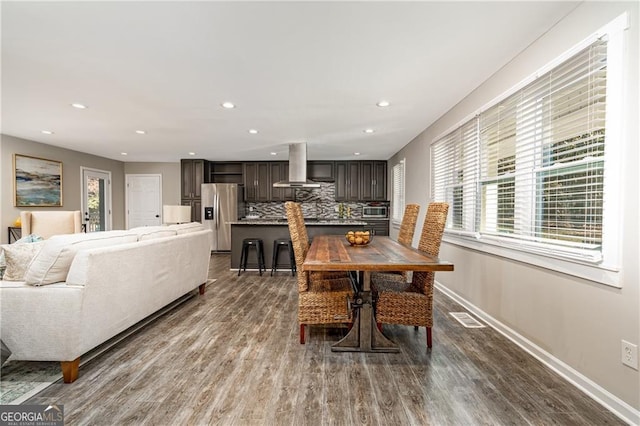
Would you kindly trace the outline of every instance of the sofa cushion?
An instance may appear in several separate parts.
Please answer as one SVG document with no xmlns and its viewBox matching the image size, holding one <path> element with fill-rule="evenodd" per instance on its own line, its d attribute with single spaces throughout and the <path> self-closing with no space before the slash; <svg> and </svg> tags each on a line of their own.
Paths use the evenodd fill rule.
<svg viewBox="0 0 640 426">
<path fill-rule="evenodd" d="M 33 258 L 42 250 L 45 241 L 26 244 L 8 244 L 1 246 L 5 256 L 6 268 L 2 279 L 6 281 L 24 281 L 25 272 Z"/>
<path fill-rule="evenodd" d="M 127 232 L 136 234 L 138 238 L 138 241 L 143 241 L 158 238 L 163 238 L 177 235 L 177 231 L 166 226 L 145 226 L 131 229 Z"/>
<path fill-rule="evenodd" d="M 45 241 L 41 251 L 32 259 L 23 278 L 27 284 L 38 286 L 65 281 L 70 267 L 76 253 L 80 250 L 136 242 L 138 238 L 136 234 L 130 234 L 125 231 L 108 231 L 85 234 L 72 234 L 55 236 Z"/>
<path fill-rule="evenodd" d="M 167 227 L 176 231 L 178 235 L 181 235 L 187 233 L 193 232 L 197 232 L 205 229 L 201 223 L 197 222 L 192 222 L 188 223 L 178 224 L 174 224 L 167 226 Z"/>
</svg>

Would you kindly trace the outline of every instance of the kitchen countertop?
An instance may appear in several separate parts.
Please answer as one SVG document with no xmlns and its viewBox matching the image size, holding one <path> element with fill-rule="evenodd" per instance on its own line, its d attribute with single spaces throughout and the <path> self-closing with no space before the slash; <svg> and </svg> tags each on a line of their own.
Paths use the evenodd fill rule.
<svg viewBox="0 0 640 426">
<path fill-rule="evenodd" d="M 354 225 L 363 226 L 368 224 L 361 220 L 355 219 L 305 219 L 305 225 L 329 225 L 333 226 L 348 225 Z M 286 219 L 268 218 L 260 218 L 258 219 L 243 219 L 236 221 L 228 222 L 232 225 L 280 225 L 284 226 L 288 224 Z"/>
</svg>

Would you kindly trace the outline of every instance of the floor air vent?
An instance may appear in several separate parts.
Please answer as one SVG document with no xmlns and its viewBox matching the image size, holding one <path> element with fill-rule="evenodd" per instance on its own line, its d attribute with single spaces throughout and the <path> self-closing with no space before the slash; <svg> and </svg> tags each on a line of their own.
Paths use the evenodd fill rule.
<svg viewBox="0 0 640 426">
<path fill-rule="evenodd" d="M 473 317 L 466 312 L 450 312 L 451 315 L 466 328 L 484 328 L 485 326 Z"/>
</svg>

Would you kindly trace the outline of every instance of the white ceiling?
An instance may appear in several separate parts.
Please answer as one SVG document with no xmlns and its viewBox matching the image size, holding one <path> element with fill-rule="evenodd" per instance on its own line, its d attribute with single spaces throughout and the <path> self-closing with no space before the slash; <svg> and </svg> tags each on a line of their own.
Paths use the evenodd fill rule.
<svg viewBox="0 0 640 426">
<path fill-rule="evenodd" d="M 363 153 L 358 159 L 387 159 L 571 11 L 576 2 L 41 2 L 6 2 L 2 2 L 2 133 L 114 159 L 126 161 L 176 161 L 194 151 L 197 157 L 213 160 L 286 160 L 288 143 L 307 141 L 309 159 L 352 159 L 354 151 Z M 230 111 L 219 106 L 226 100 L 238 105 Z M 89 106 L 84 111 L 70 107 L 75 101 Z M 382 99 L 392 102 L 386 109 L 375 106 Z M 374 134 L 364 134 L 364 128 L 376 129 Z M 41 134 L 41 130 L 53 130 L 54 135 Z M 252 128 L 260 131 L 256 136 L 247 132 Z M 145 136 L 134 133 L 138 129 L 146 130 Z"/>
</svg>

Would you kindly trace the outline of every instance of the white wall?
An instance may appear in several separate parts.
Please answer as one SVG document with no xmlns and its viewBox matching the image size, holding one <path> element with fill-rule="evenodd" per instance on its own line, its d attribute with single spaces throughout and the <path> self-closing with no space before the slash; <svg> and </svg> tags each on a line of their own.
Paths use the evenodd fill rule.
<svg viewBox="0 0 640 426">
<path fill-rule="evenodd" d="M 625 156 L 622 199 L 624 215 L 621 219 L 623 226 L 622 288 L 618 289 L 447 243 L 442 246 L 441 257 L 456 264 L 454 273 L 437 273 L 436 280 L 453 293 L 509 328 L 570 371 L 576 372 L 574 379 L 586 376 L 585 383 L 594 385 L 588 391 L 633 421 L 640 408 L 640 373 L 621 364 L 621 338 L 640 345 L 640 300 L 638 190 L 639 185 L 638 78 L 640 26 L 638 2 L 585 2 L 437 121 L 390 159 L 389 169 L 401 159 L 406 157 L 406 203 L 417 202 L 423 206 L 416 233 L 416 244 L 430 195 L 429 146 L 433 140 L 474 112 L 574 46 L 625 11 L 629 12 L 629 28 L 626 32 L 626 95 L 623 120 L 625 132 L 621 141 Z"/>
</svg>

